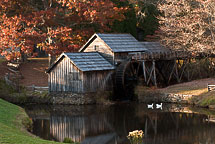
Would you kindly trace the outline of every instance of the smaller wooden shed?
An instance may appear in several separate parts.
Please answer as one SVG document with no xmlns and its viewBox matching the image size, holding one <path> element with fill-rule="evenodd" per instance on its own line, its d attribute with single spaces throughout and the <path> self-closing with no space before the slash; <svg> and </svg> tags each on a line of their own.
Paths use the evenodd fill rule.
<svg viewBox="0 0 215 144">
<path fill-rule="evenodd" d="M 65 53 L 61 54 L 57 60 L 53 63 L 47 71 L 48 75 L 49 91 L 52 92 L 67 92 L 80 93 L 95 92 L 99 90 L 108 90 L 112 87 L 111 80 L 111 74 L 114 69 L 114 66 L 112 65 L 99 54 L 100 53 L 94 52 L 90 52 L 88 53 Z"/>
</svg>

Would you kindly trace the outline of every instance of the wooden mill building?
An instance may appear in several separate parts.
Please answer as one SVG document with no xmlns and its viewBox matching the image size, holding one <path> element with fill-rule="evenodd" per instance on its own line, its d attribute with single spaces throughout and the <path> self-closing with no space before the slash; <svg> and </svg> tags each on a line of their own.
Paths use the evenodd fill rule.
<svg viewBox="0 0 215 144">
<path fill-rule="evenodd" d="M 110 90 L 113 86 L 120 91 L 132 91 L 128 88 L 132 88 L 133 81 L 140 79 L 148 86 L 152 85 L 156 86 L 160 83 L 165 83 L 165 85 L 169 85 L 171 81 L 176 82 L 174 81 L 180 82 L 183 78 L 186 67 L 186 61 L 182 64 L 176 62 L 177 60 L 186 59 L 188 55 L 178 52 L 171 51 L 170 49 L 164 47 L 158 42 L 139 42 L 131 34 L 94 34 L 80 50 L 78 53 L 63 53 L 57 60 L 48 70 L 47 72 L 49 76 L 49 92 L 61 92 L 84 93 L 101 91 L 106 90 Z M 110 81 L 112 77 L 114 80 Z"/>
<path fill-rule="evenodd" d="M 79 52 L 98 52 L 113 65 L 118 63 L 118 62 L 126 60 L 128 58 L 128 54 L 134 52 L 147 52 L 148 50 L 138 41 L 130 34 L 103 34 L 97 33 L 99 34 L 94 34 L 88 41 L 80 50 Z"/>
<path fill-rule="evenodd" d="M 108 90 L 110 85 L 106 84 L 109 82 L 110 73 L 114 70 L 114 66 L 113 66 L 98 53 L 96 52 L 93 52 L 89 53 L 64 53 L 59 56 L 55 63 L 53 63 L 47 71 L 48 75 L 49 91 L 52 92 L 70 92 L 79 93 L 96 92 L 98 89 L 103 90 Z"/>
</svg>

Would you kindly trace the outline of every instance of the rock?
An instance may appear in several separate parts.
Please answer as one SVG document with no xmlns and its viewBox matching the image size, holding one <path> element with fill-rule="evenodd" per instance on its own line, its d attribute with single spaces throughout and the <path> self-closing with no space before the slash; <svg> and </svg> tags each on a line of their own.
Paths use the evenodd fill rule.
<svg viewBox="0 0 215 144">
<path fill-rule="evenodd" d="M 94 98 L 95 93 L 79 93 L 81 94 L 73 93 L 52 93 L 51 96 L 52 97 L 51 102 L 54 104 L 61 104 L 70 105 L 68 104 L 77 105 L 90 104 L 94 104 L 95 102 L 95 96 Z"/>
</svg>

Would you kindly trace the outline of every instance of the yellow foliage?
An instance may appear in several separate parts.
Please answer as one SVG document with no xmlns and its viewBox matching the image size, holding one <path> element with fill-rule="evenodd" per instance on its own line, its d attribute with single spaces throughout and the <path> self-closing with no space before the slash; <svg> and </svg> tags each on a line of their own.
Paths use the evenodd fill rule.
<svg viewBox="0 0 215 144">
<path fill-rule="evenodd" d="M 144 136 L 144 134 L 142 130 L 136 130 L 128 133 L 130 134 L 126 137 L 130 140 L 130 143 L 132 144 L 140 144 L 144 141 L 142 141 Z"/>
</svg>

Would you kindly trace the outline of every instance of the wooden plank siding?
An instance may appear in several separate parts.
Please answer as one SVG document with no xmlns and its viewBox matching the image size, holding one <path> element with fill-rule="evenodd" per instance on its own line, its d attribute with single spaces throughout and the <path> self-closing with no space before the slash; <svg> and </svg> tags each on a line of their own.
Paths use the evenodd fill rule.
<svg viewBox="0 0 215 144">
<path fill-rule="evenodd" d="M 101 38 L 98 37 L 91 43 L 90 44 L 83 52 L 98 52 L 108 61 L 112 64 L 114 64 L 114 54 L 111 50 L 104 42 Z M 95 46 L 98 46 L 97 50 L 96 48 L 95 50 Z"/>
<path fill-rule="evenodd" d="M 117 62 L 119 62 L 127 60 L 129 57 L 128 56 L 128 52 L 124 52 L 122 53 L 114 53 L 114 60 Z"/>
<path fill-rule="evenodd" d="M 69 58 L 64 57 L 53 69 L 49 74 L 49 91 L 52 92 L 71 92 L 82 93 L 83 91 L 83 72 L 79 71 L 71 62 Z M 76 80 L 72 78 L 74 78 L 73 75 L 75 72 L 78 76 L 78 79 Z"/>
<path fill-rule="evenodd" d="M 100 90 L 102 91 L 107 90 L 111 90 L 112 88 L 112 80 L 111 75 L 112 77 L 112 71 L 95 71 L 91 72 L 85 72 L 84 75 L 84 84 L 83 82 L 84 86 L 84 91 L 87 92 L 95 92 Z"/>
<path fill-rule="evenodd" d="M 53 137 L 59 141 L 63 142 L 64 138 L 70 138 L 74 141 L 76 142 L 80 142 L 84 140 L 86 136 L 93 135 L 98 135 L 102 133 L 107 133 L 110 131 L 111 127 L 109 123 L 107 121 L 106 115 L 98 116 L 94 115 L 90 117 L 82 116 L 66 116 L 62 117 L 56 116 L 51 116 L 50 119 L 50 132 Z"/>
<path fill-rule="evenodd" d="M 95 71 L 83 72 L 78 69 L 71 61 L 68 57 L 64 57 L 52 70 L 49 74 L 49 80 L 48 78 L 49 84 L 49 91 L 52 92 L 72 92 L 77 93 L 92 92 L 96 92 L 99 90 L 111 90 L 112 86 L 112 82 L 111 77 L 112 71 L 108 70 L 104 71 Z"/>
</svg>

